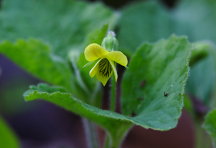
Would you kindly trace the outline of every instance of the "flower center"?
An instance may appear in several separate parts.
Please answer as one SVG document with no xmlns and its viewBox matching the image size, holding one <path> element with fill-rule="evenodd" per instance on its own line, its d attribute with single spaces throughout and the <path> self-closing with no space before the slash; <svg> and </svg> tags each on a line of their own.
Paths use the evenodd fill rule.
<svg viewBox="0 0 216 148">
<path fill-rule="evenodd" d="M 110 62 L 109 63 L 108 59 L 105 58 L 103 59 L 99 62 L 99 72 L 102 76 L 109 77 L 112 72 L 112 68 Z"/>
</svg>

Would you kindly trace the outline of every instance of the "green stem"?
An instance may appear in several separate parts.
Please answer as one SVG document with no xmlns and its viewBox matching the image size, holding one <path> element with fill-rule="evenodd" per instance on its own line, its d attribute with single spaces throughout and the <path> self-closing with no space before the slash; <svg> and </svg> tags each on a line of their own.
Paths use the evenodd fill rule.
<svg viewBox="0 0 216 148">
<path fill-rule="evenodd" d="M 90 93 L 86 85 L 83 80 L 81 75 L 79 69 L 73 60 L 71 60 L 71 65 L 73 66 L 77 80 L 77 81 L 81 87 L 85 92 L 85 93 L 90 94 Z"/>
<path fill-rule="evenodd" d="M 129 123 L 127 124 L 121 125 L 120 124 L 118 128 L 114 128 L 109 130 L 109 131 L 106 132 L 106 137 L 104 145 L 104 148 L 120 148 L 122 143 L 130 129 L 131 129 L 132 125 Z"/>
<path fill-rule="evenodd" d="M 201 124 L 203 124 L 199 121 L 197 121 L 195 125 L 195 130 L 196 128 L 195 135 L 195 148 L 211 148 L 212 142 L 211 144 L 211 140 L 210 138 L 202 127 Z"/>
<path fill-rule="evenodd" d="M 110 148 L 110 140 L 106 135 L 105 140 L 104 148 Z"/>
<path fill-rule="evenodd" d="M 90 97 L 90 104 L 92 104 L 96 106 L 101 103 L 102 102 L 98 100 L 101 99 L 101 98 L 97 96 L 99 91 L 100 91 L 101 88 L 100 85 L 101 87 L 100 83 L 97 83 L 93 91 L 91 96 Z M 99 101 L 100 103 L 98 103 Z"/>
<path fill-rule="evenodd" d="M 84 128 L 85 135 L 87 144 L 87 148 L 97 148 L 99 147 L 98 138 L 96 126 L 95 124 L 91 122 L 86 119 L 82 118 L 82 120 Z"/>
<path fill-rule="evenodd" d="M 212 148 L 216 148 L 216 141 L 215 143 L 214 139 L 212 139 Z"/>
<path fill-rule="evenodd" d="M 112 78 L 112 82 L 111 87 L 112 85 L 111 90 L 111 96 L 110 109 L 111 111 L 115 111 L 116 103 L 116 85 L 115 78 Z"/>
<path fill-rule="evenodd" d="M 110 138 L 112 137 L 107 135 L 105 141 L 105 143 L 104 148 L 120 148 L 121 142 L 122 144 L 122 139 L 120 138 L 115 139 L 115 140 L 112 138 Z"/>
</svg>

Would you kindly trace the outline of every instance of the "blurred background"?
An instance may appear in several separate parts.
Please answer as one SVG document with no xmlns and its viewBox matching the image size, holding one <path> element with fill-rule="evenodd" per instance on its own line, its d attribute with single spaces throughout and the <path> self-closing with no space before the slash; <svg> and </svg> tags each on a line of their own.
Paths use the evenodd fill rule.
<svg viewBox="0 0 216 148">
<path fill-rule="evenodd" d="M 25 102 L 22 95 L 25 90 L 27 90 L 29 85 L 38 83 L 41 81 L 36 79 L 18 67 L 4 56 L 0 55 L 0 113 L 9 124 L 21 140 L 23 148 L 86 148 L 82 121 L 79 117 L 56 106 L 43 101 L 29 102 Z M 122 148 L 195 148 L 197 136 L 194 131 L 197 131 L 197 126 L 191 114 L 185 108 L 178 124 L 177 128 L 169 131 L 163 132 L 148 130 L 139 127 L 135 127 L 131 130 L 124 143 Z M 123 7 L 138 0 L 102 0 L 106 5 L 116 10 L 118 10 Z M 196 120 L 201 120 L 208 109 L 202 102 L 196 99 L 196 97 L 193 97 L 193 106 L 195 106 L 197 116 Z M 161 0 L 160 2 L 168 9 L 172 10 L 180 0 Z M 210 147 L 208 135 L 203 134 L 201 129 L 201 138 L 206 138 L 206 143 Z M 4 0 L 0 0 L 1 3 Z M 89 0 L 94 1 L 96 0 Z"/>
</svg>

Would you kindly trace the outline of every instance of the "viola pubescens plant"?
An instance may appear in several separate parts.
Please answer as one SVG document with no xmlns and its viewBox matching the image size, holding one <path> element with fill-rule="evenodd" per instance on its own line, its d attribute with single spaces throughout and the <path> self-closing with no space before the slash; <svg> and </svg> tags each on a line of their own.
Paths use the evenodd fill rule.
<svg viewBox="0 0 216 148">
<path fill-rule="evenodd" d="M 26 101 L 32 101 L 39 98 L 53 103 L 65 109 L 88 119 L 92 121 L 107 131 L 107 137 L 108 135 L 106 146 L 108 148 L 119 148 L 125 135 L 132 126 L 136 125 L 157 130 L 168 130 L 175 127 L 180 116 L 183 105 L 183 98 L 184 88 L 188 74 L 188 64 L 191 46 L 185 38 L 172 36 L 167 40 L 162 40 L 154 44 L 144 44 L 137 49 L 137 52 L 133 55 L 122 79 L 122 95 L 121 99 L 122 109 L 122 114 L 106 110 L 90 105 L 76 97 L 62 85 L 56 86 L 52 86 L 45 84 L 40 84 L 36 86 L 31 86 L 29 90 L 25 92 L 24 96 Z M 50 48 L 39 41 L 35 42 L 22 41 L 22 44 L 20 43 L 4 42 L 0 44 L 0 52 L 12 59 L 19 53 L 22 51 L 25 44 L 25 52 L 29 50 L 48 48 Z M 16 59 L 16 62 L 21 66 L 27 66 L 20 63 L 24 57 L 20 57 L 20 59 Z M 164 96 L 164 92 L 168 93 L 170 95 Z M 96 80 L 89 77 L 90 80 L 97 81 Z M 147 83 L 145 87 L 143 83 Z M 87 72 L 86 75 L 90 75 Z"/>
<path fill-rule="evenodd" d="M 2 10 L 7 17 L 0 17 L 3 23 L 0 23 L 1 31 L 0 53 L 4 55 L 37 78 L 38 78 L 50 84 L 39 84 L 31 87 L 24 94 L 25 101 L 31 101 L 41 99 L 50 102 L 91 121 L 106 130 L 107 140 L 104 147 L 109 148 L 119 148 L 125 136 L 131 127 L 135 125 L 156 130 L 165 131 L 176 127 L 183 105 L 184 88 L 186 83 L 189 71 L 189 60 L 192 47 L 185 37 L 170 36 L 169 38 L 153 43 L 142 43 L 138 46 L 134 47 L 125 44 L 120 46 L 121 51 L 114 51 L 117 49 L 117 40 L 113 38 L 113 33 L 108 32 L 108 27 L 99 28 L 105 24 L 112 24 L 116 14 L 105 6 L 97 3 L 91 4 L 82 1 L 68 0 L 63 0 L 59 1 L 54 4 L 52 0 L 39 0 L 35 1 L 27 0 L 6 0 Z M 108 108 L 107 110 L 102 109 L 101 104 L 97 105 L 88 101 L 93 97 L 90 95 L 92 88 L 96 87 L 97 80 L 90 77 L 96 76 L 103 85 L 107 84 L 108 80 L 113 74 L 116 82 L 117 74 L 115 62 L 127 68 L 118 84 L 122 94 L 119 97 L 122 110 L 117 113 Z M 92 68 L 87 71 L 84 66 L 87 61 L 98 60 Z M 14 18 L 22 18 L 26 16 L 22 25 L 15 25 Z M 77 60 L 71 59 L 69 55 L 73 51 L 79 52 Z M 138 41 L 127 34 L 126 38 L 132 42 Z M 78 82 L 78 72 L 80 72 L 79 79 L 82 79 L 82 87 Z M 40 8 L 43 14 L 38 13 L 34 8 Z M 103 92 L 103 86 L 99 84 L 99 92 Z M 106 75 L 106 78 L 98 76 L 101 72 Z M 34 29 L 41 24 L 44 24 L 43 28 Z M 55 13 L 55 19 L 50 19 Z M 25 21 L 32 22 L 28 25 Z M 127 53 L 128 50 L 127 58 L 123 53 Z M 83 91 L 83 85 L 87 91 Z M 101 96 L 99 102 L 104 99 Z M 45 20 L 50 20 L 47 24 Z M 29 18 L 26 12 L 29 12 Z M 35 16 L 33 20 L 31 16 Z M 86 56 L 86 60 L 82 58 Z"/>
</svg>

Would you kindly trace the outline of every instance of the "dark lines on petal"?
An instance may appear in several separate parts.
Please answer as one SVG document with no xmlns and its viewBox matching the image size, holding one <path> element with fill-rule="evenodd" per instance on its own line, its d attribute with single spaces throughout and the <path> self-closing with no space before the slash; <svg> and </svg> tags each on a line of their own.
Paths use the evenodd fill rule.
<svg viewBox="0 0 216 148">
<path fill-rule="evenodd" d="M 102 59 L 99 63 L 99 72 L 102 76 L 109 77 L 112 72 L 112 68 L 110 63 L 109 62 L 105 57 L 104 59 Z"/>
</svg>

